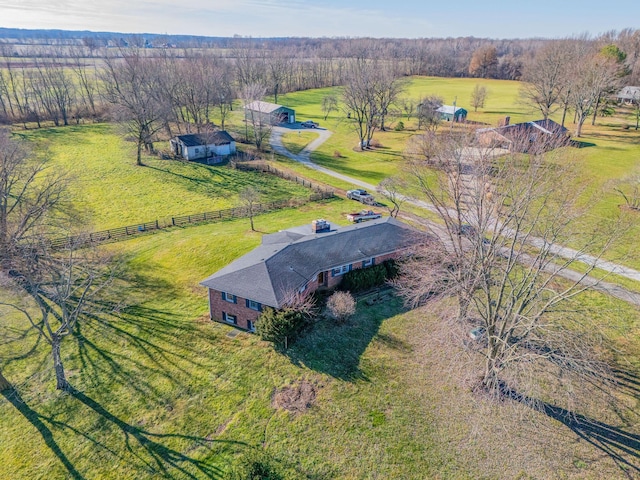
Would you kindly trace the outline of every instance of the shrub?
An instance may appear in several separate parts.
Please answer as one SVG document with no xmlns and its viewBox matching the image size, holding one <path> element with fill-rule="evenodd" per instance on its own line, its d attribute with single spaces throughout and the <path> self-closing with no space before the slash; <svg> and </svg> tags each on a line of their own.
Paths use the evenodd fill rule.
<svg viewBox="0 0 640 480">
<path fill-rule="evenodd" d="M 405 129 L 405 125 L 404 125 L 403 121 L 399 121 L 394 128 L 395 131 L 402 131 Z"/>
<path fill-rule="evenodd" d="M 338 288 L 341 290 L 358 292 L 370 289 L 374 287 L 383 285 L 386 281 L 395 277 L 398 273 L 398 268 L 396 264 L 393 260 L 387 260 L 381 264 L 365 268 L 353 270 L 345 274 Z"/>
<path fill-rule="evenodd" d="M 247 454 L 237 463 L 228 477 L 231 480 L 284 480 L 285 477 L 279 472 L 277 467 L 273 463 L 265 454 L 257 453 Z"/>
<path fill-rule="evenodd" d="M 268 341 L 278 345 L 283 344 L 286 349 L 290 341 L 294 339 L 307 322 L 307 316 L 302 312 L 297 310 L 291 309 L 276 310 L 269 307 L 265 307 L 256 324 L 256 332 L 262 340 Z"/>
<path fill-rule="evenodd" d="M 356 302 L 353 296 L 348 292 L 340 291 L 336 291 L 327 299 L 327 309 L 332 317 L 341 322 L 345 321 L 356 312 Z"/>
</svg>

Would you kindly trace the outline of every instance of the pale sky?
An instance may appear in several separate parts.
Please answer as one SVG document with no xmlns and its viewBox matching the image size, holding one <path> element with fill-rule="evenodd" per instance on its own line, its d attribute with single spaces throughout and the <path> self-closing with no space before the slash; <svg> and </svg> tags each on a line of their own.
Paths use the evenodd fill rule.
<svg viewBox="0 0 640 480">
<path fill-rule="evenodd" d="M 440 0 L 436 1 L 390 0 L 176 0 L 0 0 L 0 27 L 104 31 L 131 33 L 187 34 L 211 36 L 298 37 L 398 37 L 403 38 L 468 36 L 498 38 L 561 37 L 588 32 L 594 35 L 608 31 L 626 28 L 640 28 L 640 0 L 610 0 L 606 2 L 590 0 L 508 0 Z"/>
</svg>

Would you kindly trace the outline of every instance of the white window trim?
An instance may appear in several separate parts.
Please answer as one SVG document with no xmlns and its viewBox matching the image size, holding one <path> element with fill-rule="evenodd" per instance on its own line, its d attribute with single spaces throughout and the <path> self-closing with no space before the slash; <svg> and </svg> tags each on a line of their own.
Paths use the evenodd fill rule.
<svg viewBox="0 0 640 480">
<path fill-rule="evenodd" d="M 367 260 L 364 260 L 362 266 L 364 267 L 362 268 L 373 266 L 374 264 L 374 259 L 373 257 Z"/>
<path fill-rule="evenodd" d="M 235 295 L 230 294 L 227 292 L 222 292 L 222 296 L 225 301 L 231 303 L 235 304 L 237 303 L 237 299 Z"/>
<path fill-rule="evenodd" d="M 228 323 L 230 324 L 237 325 L 237 316 L 235 315 L 230 314 L 226 312 L 223 312 L 223 320 Z"/>
<path fill-rule="evenodd" d="M 351 270 L 351 264 L 345 264 L 331 269 L 332 275 L 334 277 L 343 275 L 347 273 Z"/>
<path fill-rule="evenodd" d="M 259 302 L 248 299 L 248 308 L 249 308 L 256 311 L 260 311 L 261 309 L 261 305 Z"/>
</svg>

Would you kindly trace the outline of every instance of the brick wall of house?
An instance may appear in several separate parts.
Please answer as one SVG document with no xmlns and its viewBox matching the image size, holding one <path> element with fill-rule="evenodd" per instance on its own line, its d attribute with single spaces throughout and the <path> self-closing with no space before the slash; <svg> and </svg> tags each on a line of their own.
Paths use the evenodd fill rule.
<svg viewBox="0 0 640 480">
<path fill-rule="evenodd" d="M 237 321 L 236 326 L 245 329 L 249 329 L 248 321 L 255 322 L 260 314 L 260 312 L 246 307 L 246 299 L 240 297 L 236 297 L 237 303 L 230 303 L 222 298 L 222 292 L 211 289 L 209 290 L 210 306 L 210 315 L 212 320 L 231 325 L 232 324 L 224 320 L 223 316 L 223 312 L 237 317 Z"/>
<path fill-rule="evenodd" d="M 337 286 L 341 281 L 344 275 L 332 276 L 331 270 L 328 270 L 328 288 L 333 288 Z M 374 265 L 378 265 L 389 259 L 395 258 L 399 255 L 396 253 L 390 253 L 392 254 L 383 255 L 376 257 L 375 256 Z M 352 270 L 362 268 L 362 262 L 360 261 L 358 262 L 352 263 Z"/>
<path fill-rule="evenodd" d="M 254 322 L 258 319 L 260 312 L 246 307 L 246 299 L 241 297 L 236 297 L 236 303 L 232 303 L 227 301 L 222 298 L 222 292 L 209 288 L 210 310 L 211 320 L 226 324 L 232 324 L 224 320 L 223 312 L 236 316 L 237 321 L 236 326 L 243 329 L 249 329 L 248 321 Z M 327 270 L 327 287 L 332 288 L 336 287 L 342 279 L 344 275 L 332 276 L 331 270 Z M 399 255 L 396 253 L 389 254 L 376 257 L 374 264 L 378 265 L 389 259 L 395 258 Z M 307 283 L 306 291 L 311 293 L 319 287 L 316 276 Z M 352 263 L 352 270 L 362 268 L 362 261 Z"/>
</svg>

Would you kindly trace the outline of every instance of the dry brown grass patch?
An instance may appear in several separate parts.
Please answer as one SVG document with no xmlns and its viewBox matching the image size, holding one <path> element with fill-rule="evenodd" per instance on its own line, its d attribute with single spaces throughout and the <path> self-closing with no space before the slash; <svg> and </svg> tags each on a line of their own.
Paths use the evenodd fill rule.
<svg viewBox="0 0 640 480">
<path fill-rule="evenodd" d="M 314 384 L 306 381 L 302 381 L 295 385 L 289 386 L 276 390 L 273 396 L 272 402 L 272 406 L 277 409 L 282 409 L 294 413 L 303 413 L 313 406 L 316 400 L 317 388 Z"/>
</svg>

